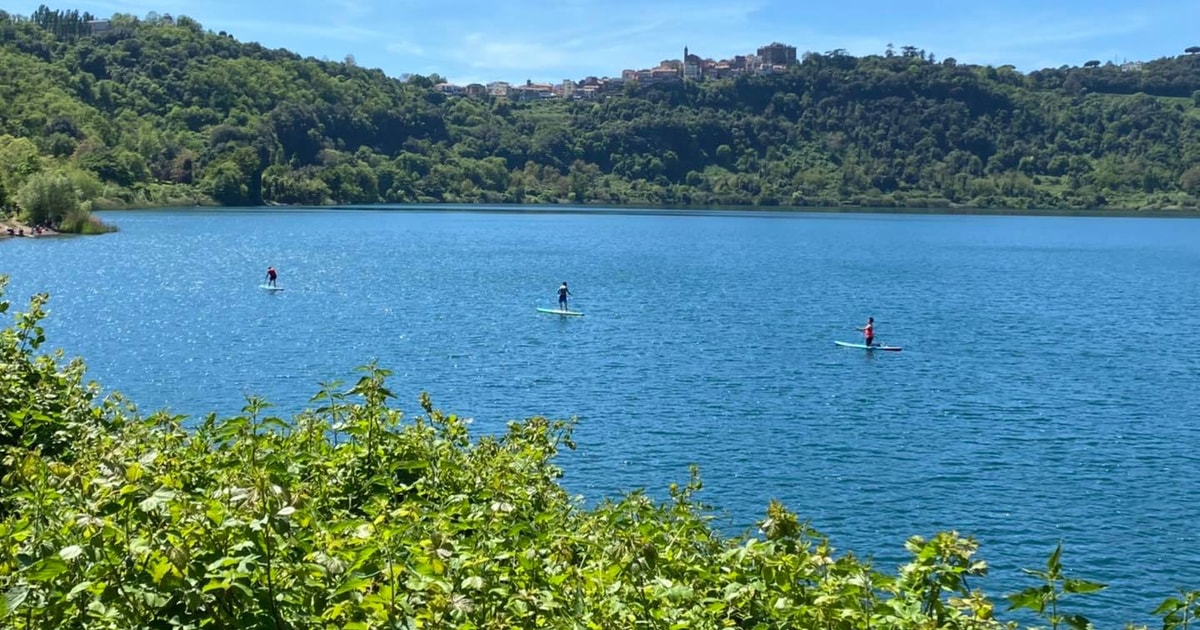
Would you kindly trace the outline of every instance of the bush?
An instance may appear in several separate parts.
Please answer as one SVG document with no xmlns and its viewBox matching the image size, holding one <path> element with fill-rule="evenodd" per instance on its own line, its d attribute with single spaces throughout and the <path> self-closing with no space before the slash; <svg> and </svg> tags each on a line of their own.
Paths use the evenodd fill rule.
<svg viewBox="0 0 1200 630">
<path fill-rule="evenodd" d="M 78 208 L 64 216 L 58 227 L 59 232 L 89 235 L 100 234 L 117 231 L 116 227 L 105 223 L 83 208 Z"/>
</svg>

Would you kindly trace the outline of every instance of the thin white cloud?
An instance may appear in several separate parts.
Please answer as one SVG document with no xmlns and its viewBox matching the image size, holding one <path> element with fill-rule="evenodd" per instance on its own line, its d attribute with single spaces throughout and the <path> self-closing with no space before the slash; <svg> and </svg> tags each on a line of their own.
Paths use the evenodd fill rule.
<svg viewBox="0 0 1200 630">
<path fill-rule="evenodd" d="M 293 22 L 276 22 L 257 20 L 236 20 L 223 23 L 222 30 L 227 30 L 241 37 L 241 33 L 235 33 L 240 29 L 247 31 L 247 37 L 251 34 L 269 34 L 275 39 L 280 39 L 279 35 L 351 42 L 362 42 L 366 40 L 379 40 L 388 36 L 382 31 L 343 23 L 325 24 L 313 24 Z M 305 54 L 299 50 L 293 50 L 301 54 Z"/>
<path fill-rule="evenodd" d="M 454 54 L 455 58 L 473 68 L 520 69 L 538 70 L 561 67 L 567 58 L 566 52 L 551 44 L 532 41 L 518 41 L 499 39 L 484 33 L 472 33 L 465 37 L 463 43 Z"/>
<path fill-rule="evenodd" d="M 390 53 L 414 56 L 425 56 L 425 49 L 413 41 L 402 40 L 404 41 L 392 41 L 385 46 L 385 50 Z"/>
<path fill-rule="evenodd" d="M 340 10 L 336 12 L 343 21 L 347 18 L 353 19 L 368 16 L 374 11 L 373 1 L 369 0 L 333 0 L 332 3 Z"/>
<path fill-rule="evenodd" d="M 1141 11 L 1129 11 L 1116 15 L 1108 13 L 1093 16 L 1076 12 L 1052 11 L 1035 14 L 1009 15 L 996 19 L 967 21 L 954 24 L 945 24 L 936 30 L 925 31 L 923 39 L 926 47 L 965 62 L 992 65 L 1012 64 L 1024 72 L 1066 64 L 1080 64 L 1091 58 L 1103 58 L 1105 51 L 1112 51 L 1114 41 L 1129 41 L 1129 36 L 1152 28 L 1152 21 Z M 910 37 L 920 37 L 922 33 L 913 33 Z"/>
<path fill-rule="evenodd" d="M 1121 15 L 1107 15 L 1094 19 L 1076 16 L 1069 17 L 1059 14 L 1048 14 L 1023 16 L 1002 22 L 991 22 L 980 28 L 970 28 L 966 25 L 959 31 L 973 41 L 993 41 L 1005 48 L 1052 45 L 1091 40 L 1136 32 L 1145 28 L 1151 21 L 1143 14 L 1135 12 Z"/>
<path fill-rule="evenodd" d="M 662 56 L 679 57 L 688 37 L 694 38 L 697 43 L 721 41 L 728 46 L 729 40 L 744 39 L 740 31 L 745 30 L 754 14 L 763 9 L 765 0 L 722 2 L 715 0 L 695 0 L 691 2 L 642 3 L 610 10 L 595 2 L 576 2 L 548 7 L 530 20 L 513 23 L 505 22 L 490 15 L 475 16 L 473 32 L 458 35 L 462 43 L 451 48 L 450 58 L 477 72 L 491 71 L 497 74 L 509 74 L 513 69 L 539 73 L 556 70 L 559 74 L 570 72 L 601 75 L 614 75 L 632 64 L 644 68 L 656 64 Z M 491 20 L 495 28 L 479 29 L 478 22 Z M 646 50 L 655 48 L 661 52 L 648 54 Z"/>
</svg>

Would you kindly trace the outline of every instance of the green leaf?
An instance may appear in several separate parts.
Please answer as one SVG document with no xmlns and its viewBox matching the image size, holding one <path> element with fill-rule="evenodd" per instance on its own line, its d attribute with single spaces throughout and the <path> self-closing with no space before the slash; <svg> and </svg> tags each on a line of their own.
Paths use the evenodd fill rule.
<svg viewBox="0 0 1200 630">
<path fill-rule="evenodd" d="M 70 561 L 82 554 L 83 550 L 81 546 L 77 545 L 70 545 L 60 550 L 59 555 L 64 561 Z"/>
<path fill-rule="evenodd" d="M 175 498 L 176 494 L 174 491 L 164 488 L 160 488 L 154 492 L 151 496 L 144 500 L 139 504 L 139 508 L 145 512 L 155 512 L 160 511 L 163 506 Z"/>
<path fill-rule="evenodd" d="M 470 576 L 462 580 L 462 588 L 478 590 L 483 588 L 484 584 L 484 579 L 480 576 Z"/>
<path fill-rule="evenodd" d="M 92 581 L 83 581 L 70 590 L 66 597 L 67 601 L 71 601 L 79 594 L 89 589 L 93 583 Z"/>
<path fill-rule="evenodd" d="M 29 594 L 29 590 L 25 587 L 21 586 L 17 586 L 5 592 L 4 596 L 0 601 L 0 618 L 5 617 L 14 612 L 25 602 Z"/>
<path fill-rule="evenodd" d="M 228 590 L 230 586 L 229 584 L 213 580 L 203 586 L 201 590 L 202 593 L 206 593 L 215 590 Z"/>
<path fill-rule="evenodd" d="M 371 579 L 359 576 L 348 579 L 337 589 L 333 593 L 334 596 L 341 595 L 349 592 L 358 590 L 373 583 Z"/>
<path fill-rule="evenodd" d="M 153 582 L 157 584 L 161 582 L 164 576 L 171 570 L 172 565 L 166 558 L 160 558 L 154 565 L 151 570 L 151 575 Z"/>
<path fill-rule="evenodd" d="M 1064 579 L 1063 588 L 1064 592 L 1069 593 L 1089 593 L 1099 591 L 1105 589 L 1108 585 L 1101 583 L 1073 578 Z"/>
<path fill-rule="evenodd" d="M 1009 610 L 1028 609 L 1039 613 L 1044 612 L 1046 596 L 1049 591 L 1049 587 L 1045 586 L 1032 587 L 1018 593 L 1006 596 L 1010 603 Z"/>
<path fill-rule="evenodd" d="M 38 582 L 49 582 L 68 569 L 67 565 L 62 559 L 57 556 L 53 556 L 45 559 L 36 565 L 35 569 L 31 571 L 28 577 L 31 581 Z"/>
<path fill-rule="evenodd" d="M 1176 598 L 1171 597 L 1164 600 L 1152 613 L 1159 616 L 1179 610 L 1183 607 L 1183 602 Z"/>
<path fill-rule="evenodd" d="M 236 564 L 237 560 L 231 557 L 223 557 L 209 563 L 206 567 L 206 571 L 210 573 L 222 568 Z"/>
<path fill-rule="evenodd" d="M 140 463 L 135 462 L 127 466 L 125 472 L 125 479 L 131 483 L 135 483 L 143 477 L 145 470 Z"/>
<path fill-rule="evenodd" d="M 1057 577 L 1061 571 L 1061 560 L 1062 544 L 1060 542 L 1052 553 L 1047 562 L 1047 572 L 1050 576 Z"/>
</svg>

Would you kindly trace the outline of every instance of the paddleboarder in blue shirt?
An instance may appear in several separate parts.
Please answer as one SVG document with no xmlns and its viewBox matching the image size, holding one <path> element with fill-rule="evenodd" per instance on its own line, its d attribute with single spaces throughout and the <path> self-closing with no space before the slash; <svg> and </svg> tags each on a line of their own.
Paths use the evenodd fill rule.
<svg viewBox="0 0 1200 630">
<path fill-rule="evenodd" d="M 568 310 L 567 306 L 568 302 L 567 296 L 572 295 L 569 290 L 565 280 L 558 289 L 558 301 L 560 309 L 564 311 Z"/>
</svg>

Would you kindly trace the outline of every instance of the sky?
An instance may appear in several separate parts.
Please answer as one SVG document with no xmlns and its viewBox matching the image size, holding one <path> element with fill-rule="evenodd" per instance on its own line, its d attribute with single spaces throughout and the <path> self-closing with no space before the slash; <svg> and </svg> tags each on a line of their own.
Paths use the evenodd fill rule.
<svg viewBox="0 0 1200 630">
<path fill-rule="evenodd" d="M 889 43 L 897 48 L 908 45 L 965 63 L 1014 66 L 1022 72 L 1094 61 L 1142 61 L 1181 54 L 1185 48 L 1200 44 L 1200 0 L 1008 0 L 992 2 L 937 0 L 902 2 L 895 0 L 816 1 L 774 0 L 356 0 L 79 0 L 69 5 L 45 2 L 52 10 L 83 10 L 103 18 L 120 12 L 144 18 L 149 12 L 191 17 L 213 32 L 226 31 L 239 40 L 340 62 L 351 55 L 359 66 L 381 69 L 390 76 L 435 73 L 457 84 L 497 82 L 556 82 L 593 76 L 620 76 L 621 70 L 655 67 L 661 59 L 681 59 L 683 46 L 702 57 L 720 59 L 753 52 L 774 41 L 796 46 L 798 53 L 839 49 L 856 56 L 883 53 Z M 31 0 L 26 6 L 0 0 L 0 9 L 27 16 L 44 0 Z"/>
</svg>

